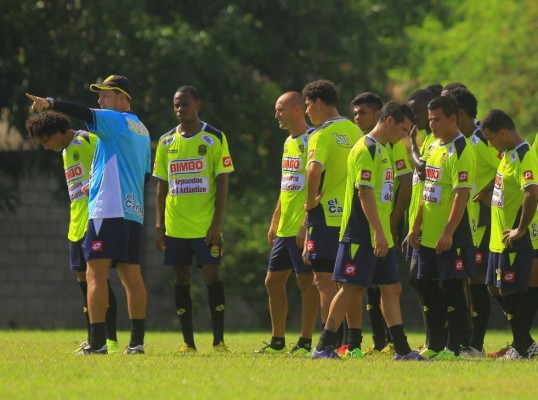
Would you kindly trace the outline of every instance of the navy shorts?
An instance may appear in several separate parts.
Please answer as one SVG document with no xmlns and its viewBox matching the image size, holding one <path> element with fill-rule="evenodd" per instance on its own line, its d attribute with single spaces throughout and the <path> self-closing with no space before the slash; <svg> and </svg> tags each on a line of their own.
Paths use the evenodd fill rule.
<svg viewBox="0 0 538 400">
<path fill-rule="evenodd" d="M 89 220 L 86 235 L 83 242 L 84 255 L 87 261 L 93 259 L 111 259 L 113 263 L 141 264 L 142 235 L 142 224 L 122 218 L 104 218 L 106 219 Z"/>
<path fill-rule="evenodd" d="M 82 245 L 84 239 L 75 242 L 68 240 L 69 244 L 70 260 L 70 269 L 74 271 L 86 271 L 86 261 L 84 255 L 84 251 Z"/>
<path fill-rule="evenodd" d="M 339 235 L 340 227 L 316 226 L 308 227 L 306 242 L 307 258 L 309 261 L 316 260 L 335 260 L 337 255 L 339 243 Z"/>
<path fill-rule="evenodd" d="M 476 272 L 480 272 L 486 275 L 488 268 L 488 261 L 490 252 L 489 250 L 490 232 L 490 228 L 491 227 L 487 226 L 479 246 L 476 250 L 475 265 L 476 263 Z"/>
<path fill-rule="evenodd" d="M 436 254 L 435 249 L 423 246 L 419 247 L 419 261 L 417 278 L 420 280 L 432 280 L 439 279 L 444 280 L 463 279 L 473 277 L 475 273 L 476 252 L 474 246 L 470 245 L 457 248 L 454 247 L 440 254 Z"/>
<path fill-rule="evenodd" d="M 381 258 L 374 255 L 372 247 L 368 246 L 351 243 L 340 243 L 333 276 L 333 280 L 337 282 L 351 284 L 363 287 L 369 287 L 373 285 L 386 285 L 400 283 L 396 257 L 396 252 L 394 247 L 390 248 L 385 257 Z"/>
<path fill-rule="evenodd" d="M 294 268 L 296 274 L 305 273 L 313 273 L 312 268 L 304 264 L 302 257 L 302 249 L 298 248 L 296 244 L 296 236 L 291 237 L 276 237 L 271 250 L 268 266 L 268 271 L 273 272 L 282 271 Z"/>
<path fill-rule="evenodd" d="M 514 252 L 507 252 L 499 253 L 491 252 L 489 257 L 488 268 L 486 279 L 486 283 L 501 289 L 510 290 L 515 290 L 521 292 L 526 292 L 531 274 L 535 252 L 533 249 L 527 249 Z"/>
<path fill-rule="evenodd" d="M 170 237 L 166 236 L 166 249 L 164 257 L 164 264 L 168 266 L 186 266 L 193 265 L 193 256 L 196 257 L 196 261 L 199 268 L 203 265 L 220 265 L 222 257 L 222 245 L 215 244 L 209 245 L 205 242 L 205 238 L 186 239 Z"/>
</svg>

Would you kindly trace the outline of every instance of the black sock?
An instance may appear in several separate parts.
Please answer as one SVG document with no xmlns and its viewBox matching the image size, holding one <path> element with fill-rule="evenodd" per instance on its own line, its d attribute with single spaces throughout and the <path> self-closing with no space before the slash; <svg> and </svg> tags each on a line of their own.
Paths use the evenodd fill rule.
<svg viewBox="0 0 538 400">
<path fill-rule="evenodd" d="M 311 350 L 312 344 L 312 339 L 310 338 L 305 338 L 301 336 L 298 340 L 297 342 L 297 346 L 308 350 Z"/>
<path fill-rule="evenodd" d="M 527 309 L 527 321 L 530 332 L 532 328 L 533 321 L 538 309 L 538 287 L 529 287 L 527 292 L 524 293 L 524 297 Z"/>
<path fill-rule="evenodd" d="M 316 351 L 321 351 L 330 346 L 331 347 L 336 348 L 338 342 L 337 341 L 337 333 L 335 332 L 330 331 L 326 329 L 323 329 L 322 333 L 321 333 L 319 341 L 316 347 Z"/>
<path fill-rule="evenodd" d="M 110 284 L 110 281 L 108 280 L 109 304 L 107 309 L 105 323 L 106 323 L 107 339 L 117 341 L 117 331 L 116 327 L 117 315 L 117 304 L 115 295 Z"/>
<path fill-rule="evenodd" d="M 483 350 L 483 345 L 489 319 L 490 315 L 490 302 L 488 290 L 486 284 L 473 284 L 469 286 L 472 299 L 472 332 L 470 340 L 470 345 L 477 350 Z"/>
<path fill-rule="evenodd" d="M 129 347 L 134 347 L 138 345 L 144 345 L 145 327 L 145 319 L 131 319 L 131 336 L 129 344 Z"/>
<path fill-rule="evenodd" d="M 340 345 L 346 341 L 347 341 L 345 335 L 344 337 L 344 332 L 345 328 L 344 327 L 344 323 L 342 322 L 336 333 L 337 341 L 337 346 L 339 347 Z"/>
<path fill-rule="evenodd" d="M 78 283 L 81 289 L 83 297 L 83 309 L 84 317 L 86 321 L 87 333 L 87 340 L 89 343 L 90 337 L 90 325 L 88 308 L 87 297 L 87 282 L 85 281 L 79 281 Z"/>
<path fill-rule="evenodd" d="M 362 329 L 350 328 L 348 328 L 348 335 L 347 340 L 348 346 L 348 350 L 351 351 L 357 348 L 361 349 L 362 339 Z"/>
<path fill-rule="evenodd" d="M 385 329 L 385 323 L 380 306 L 381 300 L 381 292 L 380 288 L 367 288 L 367 296 L 368 302 L 366 306 L 371 326 L 372 332 L 372 337 L 374 344 L 375 349 L 380 350 L 384 348 L 386 344 Z"/>
<path fill-rule="evenodd" d="M 219 281 L 207 286 L 208 290 L 209 307 L 210 307 L 212 325 L 213 335 L 213 345 L 215 346 L 222 342 L 223 342 L 224 328 L 224 317 L 225 301 L 224 290 L 222 281 Z"/>
<path fill-rule="evenodd" d="M 285 337 L 278 337 L 272 336 L 270 347 L 276 350 L 280 350 L 284 348 L 285 346 Z"/>
<path fill-rule="evenodd" d="M 444 348 L 446 341 L 444 336 L 445 324 L 445 312 L 442 306 L 442 298 L 440 289 L 437 281 L 427 280 L 418 280 L 418 285 L 424 304 L 424 313 L 428 326 L 429 331 L 428 348 L 437 352 Z"/>
<path fill-rule="evenodd" d="M 467 328 L 467 318 L 468 312 L 463 283 L 464 282 L 460 279 L 443 281 L 443 286 L 445 290 L 447 298 L 448 337 L 446 347 L 457 355 L 459 355 L 462 338 Z"/>
<path fill-rule="evenodd" d="M 410 353 L 411 349 L 408 343 L 407 338 L 405 334 L 403 325 L 399 324 L 388 328 L 390 332 L 392 341 L 394 345 L 395 352 L 400 355 L 406 355 Z"/>
<path fill-rule="evenodd" d="M 103 322 L 101 323 L 94 323 L 90 324 L 90 347 L 95 350 L 101 349 L 106 343 L 106 332 L 105 323 Z"/>
<path fill-rule="evenodd" d="M 343 346 L 348 344 L 348 334 L 349 330 L 346 317 L 344 318 L 341 325 L 342 333 L 342 341 L 340 342 L 340 346 Z"/>
<path fill-rule="evenodd" d="M 517 292 L 504 297 L 503 298 L 507 313 L 507 318 L 511 326 L 513 337 L 513 341 L 512 345 L 520 355 L 525 357 L 528 356 L 527 350 L 530 344 L 529 342 L 530 334 L 528 330 L 527 313 L 523 293 Z"/>
<path fill-rule="evenodd" d="M 193 336 L 192 306 L 192 302 L 190 290 L 190 285 L 175 285 L 175 300 L 177 313 L 180 321 L 184 343 L 190 347 L 196 349 Z"/>
</svg>

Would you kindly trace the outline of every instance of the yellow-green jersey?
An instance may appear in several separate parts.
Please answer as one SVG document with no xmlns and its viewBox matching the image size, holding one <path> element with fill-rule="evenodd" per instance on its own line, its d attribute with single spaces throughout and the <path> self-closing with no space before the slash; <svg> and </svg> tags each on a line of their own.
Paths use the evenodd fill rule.
<svg viewBox="0 0 538 400">
<path fill-rule="evenodd" d="M 215 210 L 216 192 L 216 177 L 223 173 L 230 173 L 234 170 L 232 161 L 229 151 L 226 136 L 221 131 L 203 121 L 201 130 L 193 136 L 185 137 L 180 134 L 177 127 L 161 137 L 158 143 L 153 171 L 155 177 L 168 182 L 168 191 L 165 207 L 165 234 L 170 237 L 189 239 L 205 237 L 212 222 Z"/>
<path fill-rule="evenodd" d="M 529 144 L 525 141 L 514 149 L 505 151 L 496 173 L 494 188 L 491 204 L 491 225 L 490 252 L 502 253 L 506 248 L 503 238 L 503 230 L 518 228 L 520 220 L 525 187 L 538 184 L 538 158 L 535 152 L 530 150 Z M 538 222 L 535 214 L 526 234 L 512 244 L 508 251 L 516 251 L 520 249 L 538 248 Z"/>
<path fill-rule="evenodd" d="M 475 150 L 476 160 L 476 170 L 475 193 L 480 192 L 494 180 L 497 169 L 500 162 L 501 156 L 497 150 L 491 145 L 483 135 L 480 128 L 478 126 L 469 138 L 469 141 Z M 472 202 L 473 214 L 477 219 L 476 223 L 477 227 L 475 246 L 479 246 L 484 236 L 487 226 L 490 226 L 491 216 L 491 210 L 480 201 Z"/>
<path fill-rule="evenodd" d="M 306 200 L 306 166 L 309 134 L 314 129 L 309 130 L 295 137 L 289 135 L 284 144 L 282 163 L 281 186 L 280 197 L 281 213 L 277 232 L 277 236 L 282 237 L 289 237 L 296 236 L 304 220 L 304 204 Z"/>
<path fill-rule="evenodd" d="M 402 140 L 399 140 L 396 144 L 389 143 L 386 147 L 387 151 L 392 161 L 392 166 L 394 173 L 394 177 L 398 178 L 402 176 L 414 172 L 411 164 L 408 150 L 405 144 Z M 394 179 L 394 189 L 393 204 L 396 200 L 399 187 L 399 179 Z"/>
<path fill-rule="evenodd" d="M 394 173 L 391 159 L 386 147 L 367 134 L 359 139 L 351 151 L 347 160 L 348 170 L 346 185 L 345 201 L 340 234 L 340 241 L 362 244 L 374 247 L 374 233 L 370 226 L 362 208 L 358 194 L 359 187 L 364 186 L 372 188 L 377 210 L 389 248 L 394 246 L 393 240 L 390 228 L 390 218 L 392 210 L 393 186 Z"/>
<path fill-rule="evenodd" d="M 412 183 L 412 190 L 411 199 L 409 207 L 409 228 L 410 230 L 413 226 L 422 198 L 424 186 L 424 181 L 420 179 L 416 169 L 413 174 Z M 432 133 L 428 133 L 425 137 L 420 149 L 421 159 L 425 160 L 430 152 L 438 143 L 438 141 Z"/>
<path fill-rule="evenodd" d="M 538 157 L 538 132 L 535 137 L 534 141 L 532 145 L 532 148 L 537 155 Z"/>
<path fill-rule="evenodd" d="M 322 165 L 322 177 L 318 192 L 322 193 L 320 204 L 314 209 L 309 211 L 308 220 L 308 226 L 319 226 L 340 227 L 341 223 L 346 186 L 347 168 L 347 158 L 351 149 L 363 134 L 357 126 L 346 118 L 338 117 L 327 121 L 318 128 L 310 136 L 308 147 L 307 163 L 316 162 Z"/>
<path fill-rule="evenodd" d="M 89 182 L 89 177 L 92 163 L 98 138 L 95 134 L 84 131 L 77 131 L 69 144 L 62 152 L 65 175 L 67 185 L 70 199 L 70 220 L 68 234 L 68 240 L 75 242 L 83 239 L 87 228 L 88 220 L 88 196 L 87 191 L 83 193 L 83 189 Z"/>
<path fill-rule="evenodd" d="M 440 142 L 431 149 L 426 160 L 425 179 L 422 201 L 423 205 L 423 216 L 421 245 L 431 248 L 435 248 L 438 240 L 446 226 L 453 206 L 455 195 L 454 189 L 463 188 L 472 189 L 476 173 L 476 159 L 475 152 L 465 137 L 461 133 L 452 141 L 444 144 Z M 474 236 L 471 224 L 473 216 L 467 206 L 464 214 L 453 235 L 453 246 L 459 246 L 474 245 Z M 467 205 L 472 201 L 470 196 Z"/>
</svg>

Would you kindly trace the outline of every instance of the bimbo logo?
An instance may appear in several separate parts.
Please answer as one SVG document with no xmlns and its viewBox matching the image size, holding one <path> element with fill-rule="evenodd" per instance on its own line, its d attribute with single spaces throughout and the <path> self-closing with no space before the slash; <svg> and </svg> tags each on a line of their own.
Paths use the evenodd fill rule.
<svg viewBox="0 0 538 400">
<path fill-rule="evenodd" d="M 82 178 L 84 174 L 84 170 L 82 164 L 77 164 L 67 169 L 65 172 L 66 181 L 69 182 L 76 179 Z"/>
<path fill-rule="evenodd" d="M 301 160 L 298 158 L 293 158 L 289 157 L 284 159 L 283 160 L 282 164 L 282 168 L 284 171 L 295 172 L 300 171 L 301 167 Z"/>
<path fill-rule="evenodd" d="M 438 181 L 440 177 L 440 172 L 441 170 L 437 168 L 427 166 L 425 170 L 426 175 L 426 179 L 427 179 L 431 181 Z"/>
<path fill-rule="evenodd" d="M 171 174 L 180 174 L 199 173 L 205 171 L 205 160 L 201 158 L 197 159 L 175 160 L 171 161 L 169 166 L 169 170 Z"/>
<path fill-rule="evenodd" d="M 385 172 L 385 181 L 392 181 L 394 177 L 394 174 L 392 169 L 387 169 Z"/>
</svg>

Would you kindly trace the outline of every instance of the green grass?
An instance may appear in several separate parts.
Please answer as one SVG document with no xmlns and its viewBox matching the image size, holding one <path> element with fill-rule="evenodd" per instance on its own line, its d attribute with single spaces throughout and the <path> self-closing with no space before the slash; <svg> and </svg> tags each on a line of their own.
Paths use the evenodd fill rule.
<svg viewBox="0 0 538 400">
<path fill-rule="evenodd" d="M 253 354 L 269 337 L 269 333 L 227 333 L 226 341 L 233 353 L 224 355 L 212 353 L 210 334 L 196 334 L 199 353 L 195 355 L 180 355 L 174 352 L 179 346 L 180 334 L 171 332 L 149 332 L 146 337 L 146 356 L 127 356 L 120 354 L 104 356 L 78 357 L 70 353 L 84 336 L 83 331 L 0 331 L 0 399 L 52 399 L 75 398 L 106 399 L 165 399 L 170 398 L 193 399 L 351 399 L 403 398 L 440 399 L 509 398 L 535 399 L 537 395 L 538 365 L 536 359 L 527 361 L 469 360 L 453 362 L 395 363 L 386 358 L 341 361 L 300 359 L 282 355 L 265 356 Z M 504 345 L 510 337 L 509 332 L 488 332 L 486 339 L 487 350 L 496 350 Z M 409 334 L 410 343 L 415 346 L 423 340 L 421 334 Z M 128 332 L 119 332 L 120 345 L 124 346 L 128 338 Z M 288 339 L 295 339 L 297 334 L 289 334 Z M 370 344 L 369 338 L 365 337 L 365 347 Z"/>
</svg>

